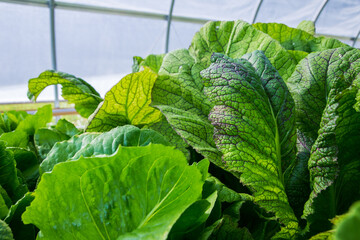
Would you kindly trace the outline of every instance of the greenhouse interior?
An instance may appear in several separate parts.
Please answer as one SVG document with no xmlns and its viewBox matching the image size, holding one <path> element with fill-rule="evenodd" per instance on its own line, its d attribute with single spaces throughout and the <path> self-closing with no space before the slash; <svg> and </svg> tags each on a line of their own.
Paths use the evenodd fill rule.
<svg viewBox="0 0 360 240">
<path fill-rule="evenodd" d="M 149 240 L 265 240 L 269 239 L 360 240 L 360 77 L 360 0 L 226 0 L 222 1 L 206 0 L 0 0 L 0 65 L 0 218 L 0 240 L 106 240 L 144 239 Z"/>
</svg>

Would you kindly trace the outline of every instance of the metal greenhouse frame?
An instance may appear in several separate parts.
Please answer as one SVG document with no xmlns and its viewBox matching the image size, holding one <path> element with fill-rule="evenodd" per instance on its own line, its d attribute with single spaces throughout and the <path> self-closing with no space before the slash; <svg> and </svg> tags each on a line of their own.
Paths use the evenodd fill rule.
<svg viewBox="0 0 360 240">
<path fill-rule="evenodd" d="M 108 14 L 119 15 L 161 20 L 167 21 L 166 30 L 165 47 L 164 45 L 165 53 L 169 51 L 171 24 L 172 21 L 191 23 L 203 24 L 210 20 L 215 20 L 209 18 L 207 19 L 173 15 L 175 0 L 171 0 L 171 5 L 170 3 L 168 14 L 143 11 L 138 11 L 127 9 L 105 7 L 71 3 L 52 0 L 0 0 L 0 2 L 35 6 L 49 8 L 49 13 L 50 21 L 51 57 L 52 69 L 57 70 L 56 38 L 55 33 L 56 24 L 55 19 L 56 9 L 72 10 Z M 332 37 L 345 41 L 352 41 L 352 45 L 354 47 L 359 38 L 360 30 L 359 30 L 357 35 L 353 37 L 348 37 L 324 34 L 319 34 L 322 35 Z M 321 2 L 312 20 L 316 23 L 329 2 L 329 0 L 325 0 Z M 264 0 L 259 0 L 256 5 L 252 18 L 252 23 L 256 22 L 260 10 L 263 4 Z M 57 86 L 55 86 L 55 107 L 59 108 L 59 95 Z"/>
</svg>

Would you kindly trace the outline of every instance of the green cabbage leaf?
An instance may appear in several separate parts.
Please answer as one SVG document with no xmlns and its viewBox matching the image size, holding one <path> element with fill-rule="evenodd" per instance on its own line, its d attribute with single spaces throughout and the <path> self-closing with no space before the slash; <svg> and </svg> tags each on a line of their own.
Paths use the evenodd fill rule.
<svg viewBox="0 0 360 240">
<path fill-rule="evenodd" d="M 151 102 L 151 92 L 157 76 L 150 68 L 146 67 L 143 71 L 129 74 L 119 81 L 105 96 L 104 100 L 89 119 L 88 125 L 85 130 L 88 132 L 103 132 L 108 131 L 115 127 L 130 124 L 140 127 L 153 124 L 162 120 L 162 115 L 159 110 L 149 106 Z"/>
<path fill-rule="evenodd" d="M 204 177 L 196 165 L 189 166 L 185 157 L 179 150 L 161 145 L 151 144 L 144 147 L 120 147 L 113 155 L 105 156 L 82 157 L 76 161 L 65 162 L 57 165 L 51 173 L 44 174 L 35 192 L 35 199 L 22 216 L 24 223 L 34 223 L 41 231 L 42 239 L 139 239 L 166 239 L 172 227 L 184 211 L 192 204 L 201 198 L 201 192 L 204 181 Z M 43 211 L 45 205 L 47 210 Z"/>
<path fill-rule="evenodd" d="M 75 104 L 75 108 L 78 113 L 82 116 L 86 118 L 92 114 L 95 110 L 98 104 L 103 100 L 100 95 L 92 86 L 82 79 L 66 73 L 53 71 L 54 70 L 47 70 L 39 75 L 37 78 L 30 79 L 28 85 L 28 98 L 33 101 L 35 101 L 39 95 L 47 86 L 59 84 L 62 86 L 62 97 L 70 102 Z"/>
<path fill-rule="evenodd" d="M 104 133 L 85 133 L 80 135 L 76 135 L 66 141 L 56 143 L 47 156 L 40 165 L 40 169 L 41 173 L 51 171 L 56 164 L 70 160 L 74 160 L 78 159 L 82 156 L 87 157 L 101 155 L 105 154 L 108 155 L 114 154 L 119 146 L 145 146 L 151 143 L 163 144 L 164 145 L 169 145 L 162 135 L 161 135 L 155 131 L 148 129 L 140 129 L 134 126 L 127 125 L 125 126 L 118 127 Z"/>
<path fill-rule="evenodd" d="M 214 127 L 214 138 L 217 148 L 223 153 L 222 158 L 226 169 L 233 172 L 239 173 L 241 182 L 252 190 L 255 202 L 267 211 L 272 212 L 282 225 L 282 229 L 273 238 L 293 239 L 298 232 L 298 221 L 290 205 L 285 189 L 287 179 L 285 173 L 295 160 L 296 132 L 295 125 L 294 102 L 283 80 L 262 51 L 256 51 L 234 60 L 219 53 L 214 53 L 211 59 L 212 65 L 200 73 L 204 77 L 205 93 L 215 106 L 210 112 L 209 118 Z"/>
</svg>

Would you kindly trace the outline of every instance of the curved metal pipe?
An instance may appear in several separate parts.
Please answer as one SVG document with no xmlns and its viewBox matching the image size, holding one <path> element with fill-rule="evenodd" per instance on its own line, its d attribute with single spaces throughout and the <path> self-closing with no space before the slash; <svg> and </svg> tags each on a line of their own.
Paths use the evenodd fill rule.
<svg viewBox="0 0 360 240">
<path fill-rule="evenodd" d="M 172 17 L 173 11 L 175 0 L 172 0 L 171 3 L 170 9 L 169 11 L 169 15 L 167 17 L 167 27 L 166 36 L 165 49 L 165 53 L 168 53 L 169 45 L 170 32 Z"/>
</svg>

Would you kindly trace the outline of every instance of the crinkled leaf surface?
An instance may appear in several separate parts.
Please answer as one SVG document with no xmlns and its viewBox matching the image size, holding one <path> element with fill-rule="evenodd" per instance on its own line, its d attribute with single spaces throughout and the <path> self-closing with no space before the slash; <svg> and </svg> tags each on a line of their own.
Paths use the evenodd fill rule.
<svg viewBox="0 0 360 240">
<path fill-rule="evenodd" d="M 330 225 L 328 220 L 337 214 L 341 214 L 348 208 L 351 203 L 360 198 L 360 187 L 358 183 L 360 180 L 360 151 L 356 143 L 360 141 L 360 137 L 358 133 L 360 130 L 360 113 L 356 112 L 353 107 L 356 95 L 356 89 L 350 87 L 332 98 L 328 103 L 323 114 L 322 120 L 320 125 L 319 136 L 313 145 L 309 162 L 310 177 L 313 189 L 309 200 L 305 206 L 304 215 L 312 225 L 312 229 L 316 232 L 326 230 Z"/>
<path fill-rule="evenodd" d="M 262 50 L 279 73 L 284 80 L 290 77 L 295 68 L 297 61 L 281 44 L 270 36 L 258 30 L 251 25 L 243 21 L 238 20 L 238 21 L 209 22 L 202 27 L 195 35 L 190 46 L 189 50 L 192 56 L 196 59 L 196 63 L 193 69 L 193 74 L 199 73 L 202 70 L 209 67 L 212 53 L 221 53 L 232 58 L 239 58 L 243 55 L 258 50 Z"/>
<path fill-rule="evenodd" d="M 35 78 L 29 80 L 28 85 L 28 99 L 35 101 L 40 93 L 48 86 L 58 84 L 62 85 L 62 97 L 70 102 L 75 104 L 75 108 L 80 115 L 86 118 L 92 114 L 95 110 L 102 99 L 97 91 L 90 85 L 82 79 L 66 73 L 53 71 L 54 70 L 47 70 L 39 75 L 39 77 Z"/>
<path fill-rule="evenodd" d="M 297 153 L 295 162 L 289 168 L 285 173 L 285 178 L 287 179 L 285 187 L 286 191 L 290 204 L 294 211 L 294 212 L 298 219 L 300 219 L 303 213 L 304 205 L 308 199 L 311 191 L 310 188 L 310 180 L 308 168 L 308 161 L 310 156 L 311 146 L 308 139 L 299 131 L 296 132 L 298 137 L 297 142 Z"/>
<path fill-rule="evenodd" d="M 170 124 L 175 130 L 185 141 L 188 144 L 198 151 L 201 154 L 219 166 L 223 166 L 221 159 L 221 155 L 220 151 L 216 147 L 213 138 L 213 127 L 208 120 L 203 118 L 198 115 L 190 113 L 184 110 L 164 105 L 156 105 L 162 112 L 165 115 L 167 120 Z"/>
<path fill-rule="evenodd" d="M 221 166 L 220 152 L 216 148 L 215 144 L 212 138 L 213 132 L 213 128 L 207 117 L 212 105 L 202 91 L 203 85 L 200 77 L 192 74 L 192 68 L 194 64 L 194 58 L 190 56 L 189 51 L 185 49 L 181 49 L 168 53 L 164 58 L 163 63 L 159 72 L 159 77 L 155 83 L 152 95 L 153 101 L 153 105 L 160 109 L 173 129 L 191 146 L 211 161 L 215 162 Z M 160 132 L 165 136 L 169 135 L 164 131 Z"/>
<path fill-rule="evenodd" d="M 300 211 L 307 200 L 310 193 L 308 181 L 310 181 L 309 174 L 307 168 L 307 163 L 310 156 L 311 149 L 316 139 L 317 139 L 323 112 L 330 98 L 340 92 L 350 84 L 357 75 L 359 62 L 359 55 L 358 50 L 347 48 L 340 48 L 311 54 L 302 61 L 297 67 L 293 75 L 288 79 L 287 84 L 294 98 L 296 105 L 298 136 L 298 153 L 296 165 L 291 172 L 293 173 L 290 180 L 292 187 L 287 187 L 287 190 L 291 190 L 294 199 L 299 199 L 292 205 L 295 210 L 297 216 L 301 215 Z M 315 232 L 322 231 L 330 227 L 330 223 L 324 218 L 331 218 L 335 215 L 329 211 L 324 207 L 324 214 L 319 213 L 318 216 L 324 220 L 323 224 L 318 224 L 322 227 Z M 330 90 L 334 88 L 334 81 L 339 78 L 343 79 L 338 82 L 338 88 L 335 92 Z M 325 204 L 331 204 L 329 200 Z M 312 212 L 308 208 L 307 213 Z M 311 222 L 318 222 L 316 220 Z M 313 193 L 313 196 L 317 194 Z"/>
<path fill-rule="evenodd" d="M 91 117 L 90 117 L 88 126 L 86 127 L 86 131 L 91 132 L 105 132 L 115 127 L 130 124 L 141 127 L 145 125 L 150 125 L 161 120 L 162 116 L 159 110 L 149 106 L 151 102 L 151 92 L 154 84 L 157 78 L 157 74 L 153 72 L 150 68 L 146 67 L 143 71 L 129 74 L 122 79 L 113 87 L 111 89 L 106 95 L 103 103 L 99 105 L 97 109 Z"/>
<path fill-rule="evenodd" d="M 158 133 L 149 129 L 140 129 L 131 125 L 127 125 L 112 129 L 108 132 L 102 133 L 85 133 L 81 135 L 72 137 L 70 140 L 58 143 L 56 143 L 52 150 L 49 153 L 46 159 L 40 165 L 42 171 L 45 172 L 51 171 L 56 164 L 62 162 L 69 160 L 76 160 L 82 156 L 87 157 L 106 154 L 109 155 L 113 154 L 117 149 L 119 145 L 126 146 L 145 146 L 151 143 L 155 143 L 159 144 L 168 145 L 167 141 Z"/>
<path fill-rule="evenodd" d="M 350 82 L 354 79 L 358 58 L 359 50 L 348 48 L 338 48 L 311 54 L 307 57 L 297 66 L 296 70 L 288 80 L 287 85 L 293 97 L 296 104 L 296 120 L 298 129 L 313 143 L 317 137 L 323 110 L 324 110 L 329 97 L 328 95 L 335 79 L 343 75 L 343 78 Z"/>
<path fill-rule="evenodd" d="M 44 239 L 156 239 L 165 239 L 170 231 L 172 226 L 184 211 L 194 202 L 200 198 L 203 182 L 202 175 L 196 166 L 188 166 L 186 159 L 181 152 L 170 147 L 152 144 L 144 147 L 120 147 L 114 155 L 84 158 L 78 160 L 58 164 L 51 173 L 44 174 L 35 193 L 35 198 L 22 217 L 25 224 L 34 223 L 41 231 Z"/>
<path fill-rule="evenodd" d="M 147 127 L 158 132 L 163 136 L 166 141 L 170 143 L 170 145 L 176 146 L 176 148 L 183 152 L 188 159 L 190 156 L 190 154 L 188 150 L 189 145 L 183 140 L 181 136 L 177 134 L 166 119 L 164 116 L 161 121 L 151 125 Z"/>
<path fill-rule="evenodd" d="M 256 23 L 252 25 L 257 29 L 267 34 L 279 42 L 280 42 L 283 47 L 288 50 L 297 50 L 304 51 L 309 53 L 312 52 L 319 51 L 341 47 L 347 46 L 347 45 L 336 39 L 324 37 L 316 37 L 306 31 L 302 30 L 298 28 L 291 28 L 284 24 L 276 23 Z"/>
<path fill-rule="evenodd" d="M 240 180 L 252 190 L 255 202 L 267 211 L 274 213 L 283 225 L 282 229 L 274 238 L 293 238 L 298 230 L 298 223 L 293 211 L 289 204 L 286 193 L 283 173 L 295 159 L 295 150 L 296 138 L 294 122 L 294 102 L 285 84 L 276 70 L 261 51 L 256 51 L 244 57 L 250 60 L 242 59 L 233 60 L 221 54 L 213 54 L 212 63 L 209 68 L 201 72 L 205 82 L 205 93 L 215 105 L 210 113 L 209 118 L 214 126 L 214 138 L 217 146 L 223 154 L 223 160 L 227 169 L 241 173 Z"/>
<path fill-rule="evenodd" d="M 356 102 L 357 87 L 356 86 L 359 81 L 360 63 L 360 50 L 348 48 L 338 48 L 311 54 L 300 63 L 293 75 L 288 81 L 288 86 L 294 98 L 296 105 L 297 126 L 304 138 L 304 148 L 311 149 L 310 159 L 308 165 L 310 172 L 311 187 L 312 191 L 309 200 L 305 206 L 304 215 L 307 219 L 312 233 L 328 230 L 332 226 L 328 220 L 332 218 L 337 214 L 341 214 L 348 209 L 350 204 L 358 198 L 359 186 L 355 184 L 359 179 L 360 154 L 356 142 L 360 141 L 358 132 L 360 125 L 359 113 L 352 107 Z"/>
<path fill-rule="evenodd" d="M 0 184 L 6 191 L 9 196 L 12 200 L 14 202 L 15 202 L 19 199 L 28 191 L 26 186 L 20 183 L 17 173 L 16 164 L 12 151 L 8 150 L 5 146 L 5 142 L 1 141 L 0 142 Z"/>
</svg>

